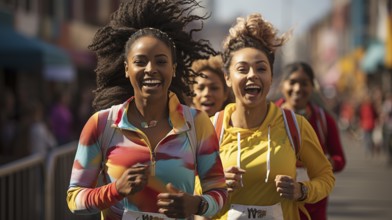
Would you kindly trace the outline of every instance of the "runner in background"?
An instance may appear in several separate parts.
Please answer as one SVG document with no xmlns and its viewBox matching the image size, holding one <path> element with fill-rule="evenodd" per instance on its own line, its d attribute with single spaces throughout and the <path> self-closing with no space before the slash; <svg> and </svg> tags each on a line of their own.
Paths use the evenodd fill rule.
<svg viewBox="0 0 392 220">
<path fill-rule="evenodd" d="M 222 60 L 220 55 L 212 56 L 208 59 L 201 59 L 196 61 L 192 64 L 192 68 L 197 75 L 193 80 L 197 83 L 193 84 L 193 88 L 195 95 L 193 98 L 192 105 L 197 109 L 205 111 L 211 117 L 217 112 L 223 109 L 228 103 L 232 102 L 232 94 L 231 90 L 227 87 L 223 70 L 223 65 Z"/>
<path fill-rule="evenodd" d="M 324 152 L 331 164 L 334 172 L 340 172 L 345 168 L 346 161 L 337 124 L 334 118 L 324 109 L 310 100 L 315 87 L 315 76 L 313 70 L 309 64 L 302 62 L 295 62 L 290 64 L 289 64 L 284 68 L 283 77 L 281 84 L 281 91 L 284 98 L 280 99 L 275 103 L 279 106 L 292 110 L 296 113 L 303 116 L 309 121 L 316 133 Z M 327 211 L 328 199 L 327 197 L 316 203 L 305 205 L 312 219 L 323 220 L 327 219 Z M 306 174 L 306 169 L 298 168 L 297 179 L 302 177 L 301 181 L 305 181 L 309 179 Z M 305 215 L 301 212 L 301 219 L 306 219 Z M 298 166 L 303 166 L 300 162 Z"/>
</svg>

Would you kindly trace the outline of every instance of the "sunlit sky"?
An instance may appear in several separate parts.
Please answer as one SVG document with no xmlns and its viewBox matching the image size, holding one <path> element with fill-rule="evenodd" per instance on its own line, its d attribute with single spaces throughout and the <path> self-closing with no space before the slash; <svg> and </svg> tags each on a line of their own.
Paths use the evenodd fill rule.
<svg viewBox="0 0 392 220">
<path fill-rule="evenodd" d="M 332 0 L 204 0 L 207 1 L 216 1 L 214 16 L 219 21 L 230 20 L 234 22 L 234 17 L 243 16 L 253 12 L 259 12 L 268 20 L 280 31 L 284 32 L 291 28 L 294 28 L 294 32 L 299 33 L 305 30 L 315 21 L 326 14 L 331 7 Z"/>
</svg>

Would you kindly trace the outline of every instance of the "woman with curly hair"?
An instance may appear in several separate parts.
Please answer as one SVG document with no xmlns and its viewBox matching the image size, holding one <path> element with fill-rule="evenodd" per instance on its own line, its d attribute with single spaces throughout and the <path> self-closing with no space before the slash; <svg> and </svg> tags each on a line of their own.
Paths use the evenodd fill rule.
<svg viewBox="0 0 392 220">
<path fill-rule="evenodd" d="M 211 56 L 210 58 L 197 60 L 192 64 L 192 69 L 199 75 L 195 77 L 195 84 L 193 84 L 193 88 L 195 95 L 192 100 L 192 103 L 195 108 L 205 111 L 209 116 L 213 116 L 217 112 L 223 109 L 227 104 L 231 102 L 231 92 L 227 86 L 224 76 L 222 60 L 220 54 L 215 56 Z"/>
<path fill-rule="evenodd" d="M 206 58 L 215 53 L 206 40 L 192 40 L 192 34 L 195 30 L 185 31 L 188 24 L 197 21 L 203 21 L 206 17 L 191 15 L 192 11 L 200 7 L 195 0 L 154 0 L 138 1 L 134 0 L 120 5 L 119 9 L 112 15 L 109 24 L 98 30 L 90 47 L 98 56 L 97 79 L 94 104 L 97 111 L 86 123 L 80 136 L 67 195 L 68 206 L 72 212 L 84 214 L 101 212 L 101 219 L 149 219 L 188 218 L 195 214 L 206 216 L 212 216 L 218 212 L 226 201 L 227 193 L 222 165 L 219 155 L 219 148 L 214 129 L 206 113 L 190 108 L 181 104 L 183 94 L 191 94 L 190 85 L 193 75 L 191 64 L 194 60 Z M 193 195 L 196 173 L 200 178 L 204 193 L 200 196 Z M 96 186 L 99 175 L 103 177 L 102 186 Z"/>
<path fill-rule="evenodd" d="M 324 154 L 313 128 L 304 117 L 279 108 L 272 102 L 266 99 L 272 83 L 274 58 L 276 50 L 285 43 L 287 36 L 277 36 L 277 32 L 271 24 L 263 19 L 260 14 L 252 14 L 244 18 L 237 18 L 237 23 L 230 29 L 229 34 L 224 42 L 222 55 L 228 86 L 232 88 L 235 98 L 235 102 L 226 106 L 224 110 L 214 115 L 213 120 L 220 143 L 220 154 L 225 172 L 229 195 L 228 201 L 220 213 L 213 218 L 220 219 L 250 219 L 256 218 L 296 220 L 300 220 L 299 208 L 304 209 L 302 204 L 316 202 L 327 196 L 331 191 L 334 185 L 334 178 L 331 166 Z M 302 182 L 296 181 L 296 162 L 298 158 L 307 167 L 310 180 Z"/>
</svg>

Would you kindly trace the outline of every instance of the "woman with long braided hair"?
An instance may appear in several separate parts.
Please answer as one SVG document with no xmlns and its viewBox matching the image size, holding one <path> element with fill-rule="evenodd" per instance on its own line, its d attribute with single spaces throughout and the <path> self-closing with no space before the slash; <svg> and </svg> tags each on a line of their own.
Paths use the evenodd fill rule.
<svg viewBox="0 0 392 220">
<path fill-rule="evenodd" d="M 95 92 L 94 107 L 97 111 L 88 121 L 84 127 L 80 137 L 67 196 L 68 206 L 72 212 L 84 214 L 101 212 L 102 219 L 149 219 L 188 218 L 195 214 L 205 216 L 212 216 L 218 212 L 226 201 L 227 193 L 222 165 L 219 155 L 219 148 L 216 134 L 207 114 L 181 104 L 184 95 L 192 95 L 190 83 L 195 74 L 191 69 L 192 61 L 216 54 L 207 41 L 192 39 L 192 33 L 201 29 L 186 29 L 191 22 L 202 22 L 207 17 L 192 15 L 192 11 L 201 6 L 194 0 L 152 0 L 138 1 L 134 0 L 122 4 L 113 14 L 109 23 L 98 30 L 90 47 L 96 54 L 98 59 L 97 74 L 97 88 Z M 193 195 L 196 173 L 200 178 L 203 194 L 199 196 Z M 96 186 L 99 175 L 103 176 L 103 186 Z"/>
</svg>

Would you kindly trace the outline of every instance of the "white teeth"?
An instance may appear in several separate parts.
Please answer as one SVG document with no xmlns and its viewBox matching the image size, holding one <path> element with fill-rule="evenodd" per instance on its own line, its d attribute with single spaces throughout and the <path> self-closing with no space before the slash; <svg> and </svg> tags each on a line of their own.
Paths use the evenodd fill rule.
<svg viewBox="0 0 392 220">
<path fill-rule="evenodd" d="M 246 89 L 260 89 L 260 87 L 256 85 L 249 85 L 251 86 L 246 86 Z"/>
<path fill-rule="evenodd" d="M 143 83 L 148 84 L 158 84 L 162 82 L 160 80 L 148 79 L 149 80 L 144 80 Z"/>
</svg>

